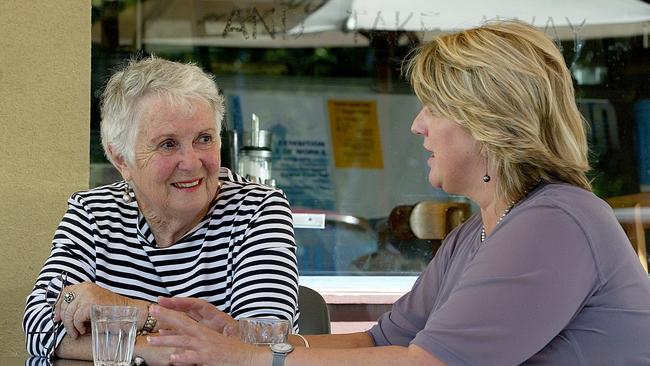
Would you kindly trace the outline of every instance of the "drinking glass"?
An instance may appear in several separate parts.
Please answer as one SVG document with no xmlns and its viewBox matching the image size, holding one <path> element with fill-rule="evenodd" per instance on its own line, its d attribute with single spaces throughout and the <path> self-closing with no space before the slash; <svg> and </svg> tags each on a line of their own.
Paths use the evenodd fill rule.
<svg viewBox="0 0 650 366">
<path fill-rule="evenodd" d="M 283 319 L 261 318 L 244 318 L 239 320 L 240 332 L 240 338 L 243 342 L 260 346 L 267 346 L 271 344 L 282 343 L 286 343 L 290 328 L 290 324 L 288 320 Z"/>
<path fill-rule="evenodd" d="M 137 325 L 138 309 L 134 307 L 122 306 L 107 306 L 93 305 L 91 311 L 92 345 L 94 366 L 130 366 L 133 354 Z"/>
</svg>

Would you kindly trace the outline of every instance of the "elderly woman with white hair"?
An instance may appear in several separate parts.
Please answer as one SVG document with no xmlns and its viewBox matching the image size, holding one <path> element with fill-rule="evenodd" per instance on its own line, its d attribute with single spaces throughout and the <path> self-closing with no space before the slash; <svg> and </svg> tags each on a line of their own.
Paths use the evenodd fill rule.
<svg viewBox="0 0 650 366">
<path fill-rule="evenodd" d="M 68 200 L 68 208 L 54 236 L 50 255 L 45 263 L 27 300 L 23 323 L 27 338 L 27 350 L 31 355 L 92 360 L 89 320 L 92 304 L 135 306 L 139 309 L 138 332 L 135 353 L 154 365 L 170 356 L 159 348 L 154 351 L 142 340 L 145 335 L 154 335 L 158 329 L 149 309 L 159 296 L 199 297 L 235 318 L 251 316 L 288 319 L 297 327 L 297 263 L 290 208 L 284 194 L 276 189 L 248 182 L 220 165 L 220 130 L 224 111 L 223 100 L 212 77 L 194 65 L 177 63 L 153 57 L 139 61 L 133 61 L 110 78 L 103 95 L 101 131 L 104 152 L 125 180 L 75 194 Z"/>
</svg>

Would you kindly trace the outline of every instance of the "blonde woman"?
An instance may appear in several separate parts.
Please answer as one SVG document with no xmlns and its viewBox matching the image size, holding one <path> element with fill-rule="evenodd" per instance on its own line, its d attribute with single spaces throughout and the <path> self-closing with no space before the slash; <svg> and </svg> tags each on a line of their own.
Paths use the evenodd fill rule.
<svg viewBox="0 0 650 366">
<path fill-rule="evenodd" d="M 428 151 L 429 183 L 452 194 L 464 194 L 478 205 L 481 211 L 453 231 L 413 287 L 366 333 L 306 337 L 311 348 L 285 346 L 269 350 L 252 347 L 218 333 L 232 319 L 209 310 L 199 301 L 184 299 L 164 299 L 152 310 L 172 335 L 150 339 L 151 344 L 185 348 L 172 356 L 172 362 L 217 365 L 548 365 L 637 365 L 650 363 L 650 282 L 609 206 L 593 194 L 586 173 L 589 169 L 585 124 L 576 107 L 571 77 L 560 52 L 546 34 L 522 22 L 504 21 L 438 38 L 416 50 L 406 67 L 414 90 L 424 106 L 411 125 L 412 132 L 423 137 L 423 147 Z M 303 345 L 302 340 L 291 338 L 294 346 Z M 185 315 L 187 310 L 200 324 Z"/>
</svg>

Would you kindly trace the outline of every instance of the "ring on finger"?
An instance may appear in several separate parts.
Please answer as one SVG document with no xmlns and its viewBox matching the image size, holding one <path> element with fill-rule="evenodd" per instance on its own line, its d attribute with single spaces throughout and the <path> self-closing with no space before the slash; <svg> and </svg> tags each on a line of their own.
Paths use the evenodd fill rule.
<svg viewBox="0 0 650 366">
<path fill-rule="evenodd" d="M 63 299 L 66 303 L 70 304 L 76 297 L 75 293 L 71 291 L 65 293 Z"/>
</svg>

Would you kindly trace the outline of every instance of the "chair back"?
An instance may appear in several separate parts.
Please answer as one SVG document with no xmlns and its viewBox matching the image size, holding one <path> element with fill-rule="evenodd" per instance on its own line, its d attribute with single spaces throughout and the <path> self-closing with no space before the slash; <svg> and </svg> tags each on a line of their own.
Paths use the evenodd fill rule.
<svg viewBox="0 0 650 366">
<path fill-rule="evenodd" d="M 298 303 L 300 314 L 298 321 L 300 330 L 300 334 L 304 335 L 321 334 L 329 334 L 331 329 L 330 326 L 330 319 L 328 307 L 323 297 L 316 291 L 308 287 L 300 285 L 299 288 Z"/>
<path fill-rule="evenodd" d="M 647 218 L 650 211 L 650 192 L 643 192 L 641 193 L 606 198 L 607 203 L 612 207 L 618 220 L 628 237 L 644 269 L 648 272 L 648 259 L 646 237 L 646 230 L 650 228 L 650 220 Z"/>
<path fill-rule="evenodd" d="M 419 239 L 437 239 L 441 240 L 445 238 L 450 231 L 470 217 L 471 213 L 470 207 L 468 203 L 460 202 L 448 202 L 422 201 L 414 205 L 409 217 L 409 226 L 414 235 Z"/>
</svg>

